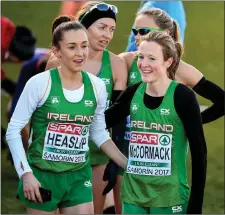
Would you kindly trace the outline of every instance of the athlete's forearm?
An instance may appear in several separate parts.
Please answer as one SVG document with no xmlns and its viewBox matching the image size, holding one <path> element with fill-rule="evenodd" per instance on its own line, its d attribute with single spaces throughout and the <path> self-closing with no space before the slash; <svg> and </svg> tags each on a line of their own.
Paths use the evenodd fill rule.
<svg viewBox="0 0 225 215">
<path fill-rule="evenodd" d="M 116 163 L 121 167 L 125 169 L 127 165 L 127 159 L 119 150 L 111 139 L 108 140 L 100 146 L 101 150 L 107 155 Z"/>
<path fill-rule="evenodd" d="M 106 125 L 104 112 L 106 108 L 107 99 L 107 95 L 106 88 L 103 81 L 102 81 L 95 85 L 98 86 L 98 97 L 97 95 L 98 101 L 97 106 L 95 112 L 94 117 L 90 126 L 90 137 L 99 148 L 103 143 L 109 139 L 110 139 L 109 133 L 106 129 Z"/>
<path fill-rule="evenodd" d="M 204 123 L 202 124 L 211 122 L 221 117 L 222 116 L 224 116 L 225 110 L 225 94 L 224 90 L 217 85 L 208 80 L 203 77 L 193 89 L 193 90 L 201 96 L 212 101 L 213 103 L 213 105 L 208 108 L 201 113 L 202 121 Z"/>
<path fill-rule="evenodd" d="M 15 168 L 20 179 L 22 176 L 22 175 L 28 172 L 32 172 L 32 171 L 27 161 L 26 155 L 25 152 L 21 138 L 17 138 L 15 139 L 8 139 L 7 141 L 9 146 L 10 152 L 11 152 L 14 163 Z"/>
<path fill-rule="evenodd" d="M 180 85 L 176 88 L 175 95 L 175 106 L 177 113 L 181 120 L 183 124 L 187 137 L 189 141 L 190 149 L 192 160 L 192 181 L 191 192 L 188 209 L 188 213 L 202 213 L 202 208 L 206 178 L 207 156 L 207 152 L 205 139 L 202 125 L 200 112 L 198 103 L 193 92 L 186 87 Z"/>
<path fill-rule="evenodd" d="M 121 121 L 119 121 L 121 122 L 116 125 L 112 127 L 112 139 L 115 144 L 116 144 L 119 149 L 120 149 L 121 146 L 123 142 L 125 131 L 126 124 L 126 120 L 125 119 Z M 113 105 L 114 103 L 121 93 L 123 91 L 119 90 L 113 90 L 112 95 L 111 101 Z"/>
<path fill-rule="evenodd" d="M 30 129 L 30 124 L 28 123 L 22 130 L 21 132 L 23 145 L 26 152 L 27 152 L 29 144 Z"/>
</svg>

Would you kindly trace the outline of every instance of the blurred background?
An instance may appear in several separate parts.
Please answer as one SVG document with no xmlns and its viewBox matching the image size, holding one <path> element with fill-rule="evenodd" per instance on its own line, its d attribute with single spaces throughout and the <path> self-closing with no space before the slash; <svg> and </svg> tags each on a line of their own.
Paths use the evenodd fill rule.
<svg viewBox="0 0 225 215">
<path fill-rule="evenodd" d="M 182 59 L 191 64 L 201 71 L 206 78 L 214 82 L 224 89 L 224 2 L 183 2 L 186 15 L 187 24 L 184 43 L 185 45 L 185 53 Z M 203 213 L 208 214 L 224 214 L 224 118 L 221 118 L 214 122 L 204 125 L 205 136 L 208 148 L 208 160 L 207 181 L 204 200 L 204 206 Z M 9 2 L 5 1 L 1 3 L 2 15 L 8 17 L 17 25 L 23 25 L 29 27 L 33 32 L 37 39 L 37 46 L 44 48 L 51 48 L 51 25 L 54 18 L 57 17 L 60 9 L 61 2 L 27 1 Z M 16 193 L 18 178 L 16 172 L 11 164 L 7 159 L 7 149 L 3 149 L 1 153 L 2 168 L 1 181 L 1 213 L 5 214 L 22 213 L 26 213 L 25 207 L 16 199 Z M 112 41 L 108 48 L 111 51 L 117 54 L 125 51 L 127 44 L 127 40 L 140 2 L 135 2 L 123 1 L 125 2 L 114 1 L 113 4 L 117 5 L 119 10 L 116 30 Z M 6 76 L 12 80 L 16 81 L 18 77 L 21 65 L 15 64 L 4 63 L 3 67 L 6 73 Z M 1 93 L 1 121 L 4 128 L 7 128 L 7 121 L 6 112 L 9 96 Z M 210 102 L 197 96 L 200 105 L 210 105 Z M 190 157 L 189 159 L 189 168 L 190 166 Z"/>
</svg>

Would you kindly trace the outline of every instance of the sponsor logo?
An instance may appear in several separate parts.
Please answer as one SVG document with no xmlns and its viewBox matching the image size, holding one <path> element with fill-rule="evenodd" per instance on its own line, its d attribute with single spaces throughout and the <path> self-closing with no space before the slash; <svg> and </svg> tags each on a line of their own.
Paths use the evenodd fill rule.
<svg viewBox="0 0 225 215">
<path fill-rule="evenodd" d="M 84 126 L 75 124 L 61 123 L 49 123 L 48 130 L 49 131 L 53 131 L 67 134 L 80 135 L 81 135 L 85 136 L 88 132 L 89 131 L 89 127 L 88 126 Z"/>
<path fill-rule="evenodd" d="M 173 213 L 183 212 L 182 211 L 182 205 L 178 206 L 173 206 L 172 209 Z"/>
<path fill-rule="evenodd" d="M 163 115 L 170 115 L 170 109 L 160 109 L 160 114 Z"/>
<path fill-rule="evenodd" d="M 84 186 L 89 187 L 93 186 L 91 185 L 93 184 L 89 181 L 85 181 L 87 182 L 84 182 Z"/>
<path fill-rule="evenodd" d="M 60 100 L 60 97 L 58 96 L 51 96 L 51 104 L 55 107 L 59 104 Z"/>
<path fill-rule="evenodd" d="M 131 109 L 134 114 L 138 111 L 139 105 L 140 104 L 133 103 Z"/>
<path fill-rule="evenodd" d="M 106 85 L 110 84 L 110 79 L 108 78 L 101 78 L 105 84 Z"/>
<path fill-rule="evenodd" d="M 166 146 L 170 144 L 170 138 L 166 135 L 162 135 L 159 139 L 160 144 L 164 146 Z"/>
<path fill-rule="evenodd" d="M 149 144 L 153 145 L 157 145 L 158 143 L 158 135 L 156 134 L 146 133 L 132 132 L 131 135 L 131 140 L 130 138 L 131 143 Z"/>
<path fill-rule="evenodd" d="M 89 100 L 85 100 L 85 107 L 93 107 L 94 103 L 93 105 L 93 101 Z"/>
</svg>

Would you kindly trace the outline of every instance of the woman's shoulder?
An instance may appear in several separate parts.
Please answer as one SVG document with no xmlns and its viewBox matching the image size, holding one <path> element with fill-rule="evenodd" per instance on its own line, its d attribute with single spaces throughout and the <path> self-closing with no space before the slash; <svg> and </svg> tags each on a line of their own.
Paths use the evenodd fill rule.
<svg viewBox="0 0 225 215">
<path fill-rule="evenodd" d="M 123 74 L 126 80 L 127 78 L 126 76 L 127 72 L 127 68 L 126 61 L 121 57 L 111 52 L 109 52 L 110 56 L 110 60 L 113 74 L 117 74 L 114 76 L 122 78 L 121 77 L 122 73 Z"/>
<path fill-rule="evenodd" d="M 137 55 L 137 52 L 124 52 L 118 55 L 118 56 L 122 57 L 125 61 L 129 70 L 130 66 L 131 67 Z"/>
<path fill-rule="evenodd" d="M 124 58 L 118 55 L 114 54 L 114 53 L 109 51 L 110 58 L 111 64 L 117 65 L 118 64 L 124 64 L 125 63 Z"/>
<path fill-rule="evenodd" d="M 175 76 L 177 81 L 184 84 L 184 85 L 188 86 L 193 87 L 200 81 L 203 76 L 203 74 L 197 69 L 193 66 L 181 60 L 179 64 L 178 68 L 176 72 L 176 76 Z"/>
<path fill-rule="evenodd" d="M 189 101 L 195 98 L 195 94 L 192 89 L 191 89 L 187 86 L 181 83 L 178 83 L 178 84 L 175 90 L 175 97 L 176 103 L 178 100 L 178 103 L 187 103 L 188 106 L 188 101 Z"/>
</svg>

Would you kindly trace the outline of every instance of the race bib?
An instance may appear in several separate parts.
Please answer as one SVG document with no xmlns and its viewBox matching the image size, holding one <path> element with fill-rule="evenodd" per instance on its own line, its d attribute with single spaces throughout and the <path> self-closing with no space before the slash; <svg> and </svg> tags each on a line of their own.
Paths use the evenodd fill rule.
<svg viewBox="0 0 225 215">
<path fill-rule="evenodd" d="M 44 146 L 43 150 L 42 159 L 46 160 L 66 162 L 77 163 L 81 163 L 86 161 L 85 157 L 86 153 L 89 149 L 88 144 L 89 126 L 81 125 L 70 123 L 49 123 L 47 129 L 44 142 Z"/>
<path fill-rule="evenodd" d="M 167 176 L 171 175 L 171 157 L 172 135 L 170 134 L 159 133 L 139 132 L 131 132 L 130 142 L 129 147 L 129 158 L 128 165 L 126 171 L 127 173 L 143 175 L 160 176 Z"/>
</svg>

